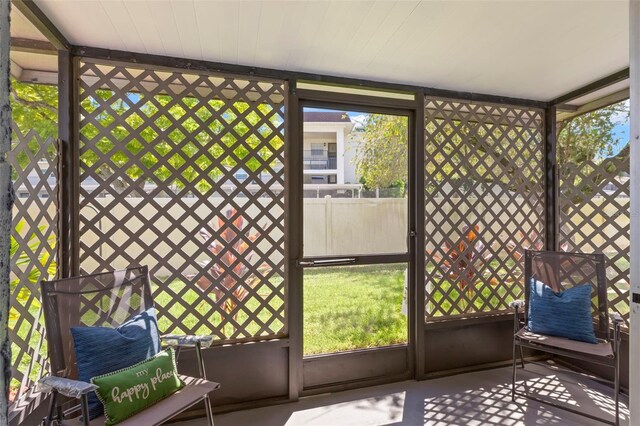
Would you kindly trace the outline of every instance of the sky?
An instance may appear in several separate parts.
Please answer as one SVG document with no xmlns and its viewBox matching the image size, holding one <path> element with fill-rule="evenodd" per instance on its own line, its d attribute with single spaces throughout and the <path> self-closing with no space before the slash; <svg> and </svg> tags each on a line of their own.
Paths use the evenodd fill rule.
<svg viewBox="0 0 640 426">
<path fill-rule="evenodd" d="M 614 153 L 617 153 L 623 148 L 627 145 L 630 139 L 630 128 L 629 117 L 626 115 L 622 115 L 616 118 L 618 122 L 614 128 L 613 132 L 614 138 L 619 139 L 618 145 L 614 149 Z M 630 101 L 626 101 L 628 107 L 629 102 Z"/>
<path fill-rule="evenodd" d="M 621 139 L 621 144 L 622 142 L 625 146 L 628 141 L 629 141 L 630 127 L 628 122 L 624 123 L 622 123 L 615 126 L 614 131 L 614 133 L 615 137 Z"/>
</svg>

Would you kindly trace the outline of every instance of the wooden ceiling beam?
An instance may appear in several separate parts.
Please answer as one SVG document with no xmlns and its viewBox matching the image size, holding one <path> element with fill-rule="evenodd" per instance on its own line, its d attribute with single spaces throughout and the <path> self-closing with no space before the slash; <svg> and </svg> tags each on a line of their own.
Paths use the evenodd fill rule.
<svg viewBox="0 0 640 426">
<path fill-rule="evenodd" d="M 33 53 L 37 54 L 52 55 L 57 55 L 57 49 L 51 42 L 47 41 L 30 39 L 24 38 L 12 37 L 10 47 L 11 51 Z"/>
</svg>

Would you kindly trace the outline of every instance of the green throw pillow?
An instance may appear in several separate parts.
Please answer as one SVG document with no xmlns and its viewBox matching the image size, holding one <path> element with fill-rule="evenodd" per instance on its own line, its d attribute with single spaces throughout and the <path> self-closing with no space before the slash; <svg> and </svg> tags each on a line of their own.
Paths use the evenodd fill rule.
<svg viewBox="0 0 640 426">
<path fill-rule="evenodd" d="M 93 377 L 90 382 L 98 386 L 96 393 L 103 405 L 106 419 L 105 425 L 114 425 L 151 406 L 182 388 L 185 384 L 178 378 L 173 349 L 169 348 L 146 360 L 129 367 L 99 376 Z"/>
</svg>

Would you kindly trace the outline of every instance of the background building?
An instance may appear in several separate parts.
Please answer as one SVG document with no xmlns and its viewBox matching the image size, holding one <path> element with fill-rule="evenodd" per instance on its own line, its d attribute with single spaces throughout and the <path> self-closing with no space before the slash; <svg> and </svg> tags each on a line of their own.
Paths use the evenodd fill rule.
<svg viewBox="0 0 640 426">
<path fill-rule="evenodd" d="M 360 136 L 349 116 L 346 112 L 328 111 L 304 111 L 304 136 L 303 140 L 304 182 L 306 184 L 357 184 L 359 179 L 356 175 L 354 160 L 357 146 Z"/>
</svg>

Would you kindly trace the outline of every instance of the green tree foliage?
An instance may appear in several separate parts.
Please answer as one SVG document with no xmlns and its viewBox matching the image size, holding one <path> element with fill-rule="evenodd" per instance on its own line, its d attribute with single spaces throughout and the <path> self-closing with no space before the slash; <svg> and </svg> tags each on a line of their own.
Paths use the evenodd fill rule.
<svg viewBox="0 0 640 426">
<path fill-rule="evenodd" d="M 58 131 L 57 125 L 58 117 L 58 92 L 55 86 L 19 82 L 12 79 L 10 98 L 12 107 L 12 121 L 20 133 L 25 136 L 30 132 L 36 132 L 43 141 L 49 138 L 56 138 Z M 30 137 L 27 145 L 28 149 L 23 149 L 17 152 L 16 159 L 20 169 L 24 171 L 32 160 L 32 156 L 37 156 L 41 149 L 38 139 Z M 57 154 L 54 145 L 50 145 L 50 149 L 47 155 L 54 159 Z M 17 179 L 18 169 L 12 169 L 13 181 Z M 14 134 L 13 147 L 18 142 Z"/>
<path fill-rule="evenodd" d="M 274 151 L 282 146 L 283 140 L 269 125 L 260 122 L 273 111 L 272 105 L 260 104 L 255 110 L 245 114 L 250 107 L 248 103 L 241 101 L 231 103 L 218 99 L 203 100 L 192 97 L 183 97 L 178 101 L 170 95 L 156 95 L 152 98 L 144 98 L 141 94 L 129 93 L 126 97 L 111 101 L 114 92 L 107 90 L 97 90 L 96 95 L 99 99 L 88 97 L 82 101 L 82 109 L 91 115 L 100 108 L 96 117 L 97 125 L 111 129 L 107 135 L 91 122 L 85 124 L 80 130 L 85 139 L 91 142 L 91 148 L 83 152 L 81 159 L 84 164 L 92 166 L 102 161 L 98 152 L 110 159 L 111 163 L 96 168 L 102 178 L 108 178 L 113 172 L 113 168 L 125 168 L 127 178 L 114 181 L 114 188 L 121 190 L 136 182 L 143 185 L 145 181 L 161 181 L 178 191 L 188 184 L 193 184 L 203 194 L 212 189 L 211 182 L 220 179 L 226 172 L 222 169 L 255 172 L 266 163 L 275 168 Z M 271 124 L 276 127 L 282 123 L 279 114 L 270 117 Z M 125 115 L 126 125 L 114 123 L 117 117 Z M 132 161 L 131 157 L 143 151 L 139 162 Z M 254 152 L 263 143 L 261 137 L 270 142 Z M 189 118 L 184 118 L 189 111 L 195 112 Z M 100 106 L 106 103 L 111 105 L 109 109 Z M 128 111 L 135 106 L 136 112 Z"/>
<path fill-rule="evenodd" d="M 12 117 L 14 122 L 23 134 L 33 129 L 44 139 L 51 137 L 57 137 L 58 107 L 58 91 L 56 86 L 19 82 L 12 79 L 11 91 L 12 111 Z"/>
<path fill-rule="evenodd" d="M 574 118 L 559 124 L 560 129 L 558 137 L 557 158 L 559 166 L 569 163 L 579 164 L 583 162 L 593 162 L 601 164 L 602 168 L 590 168 L 591 172 L 587 176 L 576 175 L 564 176 L 572 180 L 575 187 L 580 188 L 580 192 L 575 194 L 572 199 L 573 204 L 579 204 L 600 191 L 600 184 L 613 176 L 619 175 L 624 172 L 618 168 L 620 163 L 628 162 L 630 145 L 617 136 L 615 130 L 616 126 L 627 122 L 629 117 L 629 104 L 627 100 Z M 565 209 L 569 210 L 568 204 Z"/>
<path fill-rule="evenodd" d="M 623 142 L 615 128 L 629 118 L 629 103 L 625 101 L 593 111 L 559 123 L 557 154 L 558 164 L 579 163 L 586 161 L 602 161 L 609 158 L 627 155 L 628 145 L 619 150 Z M 407 120 L 402 117 L 372 114 L 365 123 L 364 138 L 356 154 L 356 170 L 362 177 L 361 182 L 370 188 L 385 188 L 407 180 Z M 522 178 L 509 160 L 498 150 L 494 152 L 490 146 L 480 145 L 474 137 L 468 137 L 467 142 L 469 147 L 460 147 L 462 153 L 468 149 L 481 154 L 497 161 L 507 170 L 509 175 L 523 185 Z M 453 169 L 448 162 L 440 171 L 433 169 L 432 173 L 442 173 L 454 180 L 470 175 L 467 169 Z M 478 168 L 475 164 L 477 157 L 471 156 L 472 165 L 476 167 L 475 174 L 486 182 L 493 182 L 493 178 L 486 167 L 491 168 L 491 161 L 485 157 L 485 166 Z M 464 140 L 453 136 L 443 151 L 449 152 Z M 520 151 L 524 142 L 515 136 L 511 136 Z M 455 132 L 453 124 L 444 126 L 444 131 L 450 134 Z M 504 183 L 508 183 L 508 176 L 503 176 Z M 468 129 L 462 129 L 461 133 L 468 133 Z M 596 182 L 602 177 L 594 176 Z M 524 161 L 528 161 L 529 157 L 525 156 Z"/>
<path fill-rule="evenodd" d="M 401 186 L 404 190 L 408 177 L 408 122 L 407 117 L 376 114 L 370 114 L 364 124 L 364 133 L 362 142 L 358 146 L 355 157 L 356 172 L 360 175 L 364 184 L 369 188 L 386 188 L 394 186 Z"/>
<path fill-rule="evenodd" d="M 227 172 L 223 169 L 254 172 L 262 167 L 265 162 L 272 167 L 277 167 L 274 152 L 284 144 L 283 138 L 262 120 L 273 112 L 273 106 L 264 104 L 240 118 L 251 107 L 247 102 L 239 101 L 232 104 L 219 99 L 205 100 L 187 96 L 178 100 L 169 95 L 157 95 L 149 99 L 138 93 L 129 93 L 123 98 L 114 99 L 114 91 L 98 89 L 93 96 L 86 96 L 81 103 L 81 110 L 88 115 L 95 114 L 95 123 L 88 122 L 79 129 L 84 139 L 90 142 L 90 149 L 84 150 L 81 160 L 87 166 L 104 163 L 95 170 L 104 179 L 111 177 L 116 169 L 125 168 L 125 177 L 114 180 L 112 184 L 116 190 L 121 191 L 134 184 L 143 186 L 146 181 L 161 181 L 178 190 L 192 182 L 202 194 L 212 189 L 211 182 L 219 179 Z M 44 138 L 57 136 L 57 87 L 18 82 L 14 81 L 12 93 L 15 121 L 23 134 L 34 128 Z M 279 113 L 269 119 L 274 129 L 283 122 Z M 137 162 L 131 159 L 142 151 L 146 151 Z M 270 142 L 254 152 L 262 142 L 261 137 Z M 125 125 L 117 122 L 119 116 L 124 116 Z M 191 117 L 184 119 L 188 111 L 196 112 Z M 164 158 L 167 164 L 156 167 Z M 109 160 L 102 160 L 99 153 Z"/>
<path fill-rule="evenodd" d="M 28 308 L 31 316 L 37 319 L 39 314 L 40 306 L 39 298 L 30 291 L 43 279 L 50 279 L 55 276 L 57 269 L 56 261 L 51 256 L 55 249 L 57 235 L 49 231 L 50 223 L 45 223 L 46 219 L 36 222 L 27 214 L 16 211 L 13 218 L 14 228 L 10 238 L 10 257 L 11 261 L 10 290 L 13 298 L 17 303 L 12 305 L 9 311 L 9 328 L 17 339 L 28 342 L 34 352 L 18 350 L 12 351 L 12 365 L 35 381 L 42 370 L 37 362 L 31 363 L 31 355 L 40 348 L 40 356 L 46 357 L 46 345 L 39 346 L 38 333 L 34 333 L 32 327 L 26 327 L 27 321 L 19 323 L 23 312 L 15 307 Z M 12 141 L 12 147 L 15 151 L 17 165 L 12 171 L 14 182 L 18 177 L 18 173 L 24 173 L 38 166 L 34 163 L 46 155 L 51 162 L 56 160 L 55 144 L 46 144 L 48 150 L 44 153 L 40 144 L 48 139 L 57 137 L 58 105 L 58 87 L 20 82 L 12 79 L 10 97 L 12 108 L 12 125 L 17 128 Z M 31 200 L 20 199 L 19 204 L 29 204 L 36 208 L 43 203 L 30 204 L 38 200 L 39 194 L 31 193 Z M 20 394 L 20 385 L 14 380 L 11 386 L 10 398 L 13 399 Z M 18 142 L 26 138 L 26 145 L 17 147 Z M 23 136 L 21 140 L 16 137 L 18 132 Z M 34 137 L 33 132 L 37 133 L 39 137 Z"/>
<path fill-rule="evenodd" d="M 24 272 L 23 276 L 12 276 L 10 283 L 10 289 L 12 294 L 24 305 L 30 304 L 30 309 L 37 309 L 41 306 L 37 298 L 29 301 L 31 294 L 27 286 L 22 286 L 15 295 L 15 291 L 20 284 L 21 280 L 26 279 L 36 286 L 43 279 L 50 279 L 56 275 L 57 271 L 57 265 L 55 261 L 51 259 L 49 251 L 40 249 L 42 240 L 38 237 L 47 233 L 47 225 L 41 225 L 37 226 L 37 231 L 28 232 L 28 225 L 26 219 L 21 219 L 16 224 L 10 239 L 10 256 L 12 264 Z M 20 314 L 16 309 L 12 307 L 9 314 L 11 327 L 13 327 Z M 51 234 L 48 238 L 47 243 L 53 248 L 56 242 L 56 234 Z M 35 267 L 32 263 L 33 253 L 40 253 L 36 256 L 42 268 Z M 22 235 L 22 244 L 16 239 L 15 235 Z M 41 269 L 46 269 L 47 275 L 43 277 L 41 275 Z M 27 230 L 24 229 L 27 224 Z"/>
<path fill-rule="evenodd" d="M 615 133 L 616 126 L 629 119 L 629 104 L 625 101 L 593 111 L 559 123 L 559 131 L 557 145 L 557 163 L 561 165 L 571 162 L 577 164 L 587 161 L 594 161 L 601 160 L 614 154 L 614 148 L 618 147 L 622 141 Z"/>
</svg>

